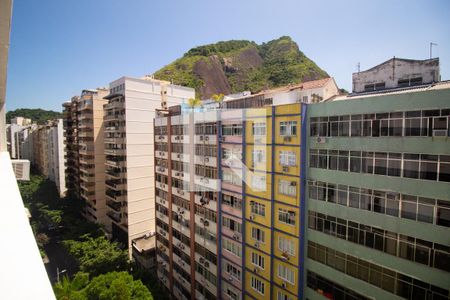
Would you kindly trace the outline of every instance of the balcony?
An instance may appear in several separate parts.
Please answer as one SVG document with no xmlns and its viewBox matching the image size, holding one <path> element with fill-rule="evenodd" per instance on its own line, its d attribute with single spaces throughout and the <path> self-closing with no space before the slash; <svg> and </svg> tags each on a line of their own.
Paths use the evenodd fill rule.
<svg viewBox="0 0 450 300">
<path fill-rule="evenodd" d="M 117 114 L 113 113 L 115 114 L 108 114 L 104 116 L 104 120 L 106 121 L 119 120 L 125 120 L 125 114 Z"/>
<path fill-rule="evenodd" d="M 119 168 L 116 168 L 112 169 L 107 169 L 105 172 L 107 176 L 113 177 L 118 179 L 122 177 L 122 173 L 120 169 Z"/>
<path fill-rule="evenodd" d="M 104 140 L 105 143 L 120 144 L 124 144 L 126 141 L 124 137 L 105 137 Z"/>
<path fill-rule="evenodd" d="M 125 189 L 126 185 L 122 182 L 119 180 L 106 180 L 105 182 L 106 186 L 115 190 L 121 190 Z"/>
<path fill-rule="evenodd" d="M 108 217 L 109 217 L 114 221 L 117 223 L 120 223 L 121 219 L 121 213 L 116 212 L 112 211 L 109 211 L 106 213 Z"/>
<path fill-rule="evenodd" d="M 107 155 L 122 155 L 122 156 L 126 154 L 126 150 L 124 149 L 105 149 L 104 152 Z"/>
<path fill-rule="evenodd" d="M 126 200 L 126 195 L 121 191 L 117 191 L 109 189 L 107 189 L 105 193 L 105 195 L 113 200 L 118 201 L 122 201 Z"/>
<path fill-rule="evenodd" d="M 106 205 L 115 211 L 120 213 L 121 209 L 122 206 L 120 202 L 110 201 L 112 200 L 107 200 L 106 203 Z"/>
</svg>

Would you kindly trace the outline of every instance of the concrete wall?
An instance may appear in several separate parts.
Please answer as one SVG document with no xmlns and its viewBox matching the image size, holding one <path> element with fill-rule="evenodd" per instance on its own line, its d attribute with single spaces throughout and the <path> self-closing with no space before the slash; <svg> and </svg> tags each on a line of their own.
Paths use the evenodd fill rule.
<svg viewBox="0 0 450 300">
<path fill-rule="evenodd" d="M 352 77 L 353 79 L 353 92 L 364 92 L 366 84 L 375 84 L 385 82 L 385 88 L 394 88 L 398 86 L 398 80 L 415 78 L 419 77 L 423 77 L 423 83 L 432 83 L 440 80 L 439 63 L 439 59 L 421 60 L 407 60 L 394 58 L 363 72 L 353 73 Z"/>
</svg>

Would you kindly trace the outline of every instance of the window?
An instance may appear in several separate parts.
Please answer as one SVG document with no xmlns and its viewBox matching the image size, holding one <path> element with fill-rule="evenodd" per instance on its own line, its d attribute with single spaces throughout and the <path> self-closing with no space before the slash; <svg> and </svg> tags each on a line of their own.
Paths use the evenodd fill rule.
<svg viewBox="0 0 450 300">
<path fill-rule="evenodd" d="M 228 125 L 228 124 L 222 126 L 222 135 L 227 136 L 242 136 L 242 124 L 236 124 Z"/>
<path fill-rule="evenodd" d="M 222 239 L 223 243 L 223 248 L 229 252 L 237 256 L 237 257 L 241 257 L 241 247 L 240 245 L 233 242 L 232 241 L 225 238 Z"/>
<path fill-rule="evenodd" d="M 450 108 L 438 109 L 420 111 L 388 112 L 372 114 L 342 116 L 310 117 L 310 136 L 329 136 L 333 137 L 346 136 L 357 137 L 361 136 L 368 137 L 399 137 L 403 136 L 407 137 L 416 136 L 450 136 Z M 375 85 L 370 85 L 372 89 Z"/>
<path fill-rule="evenodd" d="M 241 186 L 242 184 L 242 179 L 236 174 L 232 171 L 228 171 L 224 170 L 222 172 L 222 180 L 226 183 L 232 184 L 234 185 Z"/>
<path fill-rule="evenodd" d="M 234 300 L 238 300 L 239 298 L 237 294 L 232 290 L 229 288 L 227 288 L 226 292 L 230 299 Z"/>
<path fill-rule="evenodd" d="M 262 269 L 264 269 L 265 264 L 265 260 L 263 256 L 255 252 L 252 252 L 251 255 L 251 260 L 252 264 Z"/>
<path fill-rule="evenodd" d="M 433 180 L 437 180 L 437 174 L 438 156 L 436 155 L 429 155 L 421 154 L 420 157 L 420 179 Z"/>
<path fill-rule="evenodd" d="M 265 241 L 265 232 L 259 228 L 253 227 L 251 229 L 251 235 L 252 239 L 256 240 L 258 242 L 264 243 Z"/>
<path fill-rule="evenodd" d="M 264 217 L 265 215 L 265 205 L 261 203 L 255 201 L 251 201 L 250 203 L 251 211 L 252 214 L 256 214 Z"/>
<path fill-rule="evenodd" d="M 280 151 L 279 160 L 280 158 L 280 165 L 285 166 L 295 166 L 296 164 L 296 153 L 293 151 Z"/>
<path fill-rule="evenodd" d="M 297 132 L 297 121 L 284 121 L 280 122 L 280 136 L 296 136 Z"/>
<path fill-rule="evenodd" d="M 222 217 L 223 226 L 235 232 L 242 233 L 242 227 L 241 223 L 238 222 L 234 220 L 224 216 L 225 217 Z"/>
<path fill-rule="evenodd" d="M 418 239 L 413 237 L 399 234 L 371 226 L 318 213 L 313 211 L 308 211 L 309 228 L 345 240 L 395 256 L 449 272 L 450 270 L 450 247 L 436 243 Z M 441 259 L 436 262 L 436 254 L 438 251 Z M 411 213 L 411 216 L 415 215 L 415 213 Z M 427 217 L 425 213 L 424 217 Z"/>
<path fill-rule="evenodd" d="M 226 272 L 233 277 L 239 280 L 240 282 L 241 278 L 241 271 L 236 267 L 230 263 L 228 262 L 226 262 Z"/>
<path fill-rule="evenodd" d="M 223 196 L 222 200 L 222 204 L 225 205 L 230 206 L 237 209 L 241 209 L 242 207 L 242 200 L 230 195 L 222 194 Z"/>
<path fill-rule="evenodd" d="M 281 236 L 278 239 L 278 249 L 284 253 L 289 254 L 287 255 L 294 256 L 295 254 L 295 242 L 289 238 L 288 238 Z"/>
<path fill-rule="evenodd" d="M 278 277 L 285 281 L 289 282 L 290 284 L 294 284 L 295 280 L 295 275 L 294 271 L 290 268 L 284 265 L 279 264 L 278 267 Z"/>
<path fill-rule="evenodd" d="M 277 294 L 277 300 L 293 300 L 293 298 L 284 293 L 280 291 L 278 291 Z"/>
<path fill-rule="evenodd" d="M 253 149 L 252 152 L 252 162 L 254 165 L 260 163 L 265 163 L 266 161 L 266 150 L 264 149 Z"/>
<path fill-rule="evenodd" d="M 265 285 L 262 281 L 252 276 L 251 279 L 251 287 L 256 291 L 263 295 L 264 295 L 264 291 Z"/>
<path fill-rule="evenodd" d="M 278 184 L 279 192 L 279 193 L 285 195 L 293 197 L 297 196 L 296 195 L 296 183 L 295 181 L 279 180 L 279 186 Z"/>
<path fill-rule="evenodd" d="M 254 136 L 265 136 L 266 134 L 266 123 L 264 122 L 256 122 L 252 124 L 252 132 Z"/>
<path fill-rule="evenodd" d="M 295 225 L 296 221 L 296 212 L 287 210 L 280 208 L 278 210 L 278 220 L 283 223 L 290 225 Z"/>
<path fill-rule="evenodd" d="M 266 189 L 266 176 L 264 175 L 260 176 L 258 175 L 254 175 L 253 177 L 252 175 L 252 180 L 251 185 L 252 189 L 256 190 L 265 191 Z"/>
</svg>

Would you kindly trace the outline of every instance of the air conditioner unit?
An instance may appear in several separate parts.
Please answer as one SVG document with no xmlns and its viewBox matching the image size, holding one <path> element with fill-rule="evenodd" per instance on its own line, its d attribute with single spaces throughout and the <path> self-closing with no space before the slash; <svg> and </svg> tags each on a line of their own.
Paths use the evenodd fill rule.
<svg viewBox="0 0 450 300">
<path fill-rule="evenodd" d="M 180 172 L 176 172 L 175 175 L 175 176 L 179 176 L 180 174 Z"/>
<path fill-rule="evenodd" d="M 225 142 L 226 140 L 226 138 L 224 136 L 221 138 L 222 142 Z"/>
<path fill-rule="evenodd" d="M 179 140 L 179 137 L 177 136 L 176 135 L 175 140 Z"/>
<path fill-rule="evenodd" d="M 259 269 L 255 267 L 253 270 L 254 273 L 258 273 L 259 271 Z"/>
<path fill-rule="evenodd" d="M 233 239 L 238 240 L 240 239 L 240 236 L 238 234 L 234 234 L 233 237 Z"/>
<path fill-rule="evenodd" d="M 183 250 L 185 249 L 185 246 L 183 245 L 182 244 L 180 248 Z"/>
<path fill-rule="evenodd" d="M 446 137 L 447 135 L 447 130 L 433 130 L 433 136 L 436 137 Z"/>
<path fill-rule="evenodd" d="M 207 220 L 206 219 L 203 223 L 204 226 L 209 226 L 209 221 Z"/>
<path fill-rule="evenodd" d="M 203 141 L 203 136 L 200 136 L 200 141 Z"/>
<path fill-rule="evenodd" d="M 282 284 L 282 288 L 286 288 L 286 283 L 284 281 Z"/>
<path fill-rule="evenodd" d="M 180 137 L 180 140 L 183 140 L 183 136 L 182 135 L 178 137 Z"/>
<path fill-rule="evenodd" d="M 291 137 L 287 136 L 289 137 L 284 137 L 284 141 L 286 142 L 290 142 L 291 141 Z"/>
<path fill-rule="evenodd" d="M 317 143 L 320 144 L 326 143 L 326 138 L 324 137 L 317 137 L 316 140 Z"/>
<path fill-rule="evenodd" d="M 209 158 L 207 157 L 205 157 L 204 160 L 205 162 L 209 162 Z"/>
<path fill-rule="evenodd" d="M 181 154 L 177 154 L 177 158 L 181 158 Z"/>
<path fill-rule="evenodd" d="M 209 262 L 205 261 L 204 264 L 205 267 L 208 268 L 209 268 Z"/>
<path fill-rule="evenodd" d="M 257 241 L 254 245 L 255 248 L 259 248 L 259 246 L 260 246 L 258 242 Z"/>
<path fill-rule="evenodd" d="M 205 136 L 204 140 L 207 141 L 209 140 L 209 136 Z"/>
<path fill-rule="evenodd" d="M 202 257 L 200 257 L 199 261 L 202 265 L 205 261 L 206 260 Z"/>
<path fill-rule="evenodd" d="M 289 172 L 289 167 L 285 166 L 284 165 L 282 169 L 283 171 L 284 172 Z"/>
<path fill-rule="evenodd" d="M 298 184 L 294 181 L 293 181 L 289 184 L 292 186 L 296 186 Z"/>
<path fill-rule="evenodd" d="M 250 220 L 254 220 L 255 216 L 254 215 L 250 215 L 249 218 Z"/>
<path fill-rule="evenodd" d="M 185 211 L 183 209 L 182 211 L 181 209 L 180 214 L 183 215 Z"/>
</svg>

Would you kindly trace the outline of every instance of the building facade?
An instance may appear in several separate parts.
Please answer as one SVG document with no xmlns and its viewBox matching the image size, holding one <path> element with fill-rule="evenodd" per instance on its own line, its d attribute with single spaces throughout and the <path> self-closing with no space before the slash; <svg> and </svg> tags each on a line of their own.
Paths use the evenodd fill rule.
<svg viewBox="0 0 450 300">
<path fill-rule="evenodd" d="M 364 71 L 353 73 L 353 93 L 371 92 L 396 88 L 402 88 L 427 84 L 431 84 L 440 81 L 440 75 L 439 58 L 435 58 L 423 60 L 417 60 L 397 58 L 394 57 L 374 67 Z"/>
<path fill-rule="evenodd" d="M 308 106 L 309 145 L 307 179 L 307 257 L 305 261 L 306 280 L 305 297 L 311 299 L 375 299 L 449 299 L 450 295 L 450 125 L 450 82 L 442 82 L 414 88 L 361 95 L 356 94 L 340 97 L 332 101 Z"/>
<path fill-rule="evenodd" d="M 63 126 L 63 119 L 57 119 L 49 122 L 48 131 L 48 165 L 49 163 L 48 172 L 48 177 L 51 181 L 55 182 L 55 184 L 59 193 L 60 197 L 64 197 L 66 192 L 65 173 L 64 143 Z"/>
<path fill-rule="evenodd" d="M 133 248 L 132 241 L 146 236 L 154 236 L 155 228 L 154 152 L 153 120 L 156 110 L 187 102 L 187 99 L 196 97 L 193 89 L 174 85 L 147 77 L 143 79 L 124 77 L 110 83 L 108 102 L 104 107 L 105 132 L 104 136 L 105 148 L 105 172 L 107 215 L 111 224 L 112 238 L 118 241 L 128 248 L 131 257 Z M 144 243 L 140 242 L 136 244 L 154 246 L 154 243 Z M 142 253 L 146 253 L 148 249 L 141 247 Z"/>
<path fill-rule="evenodd" d="M 78 131 L 78 107 L 79 97 L 74 95 L 71 100 L 63 104 L 63 110 L 65 145 L 65 154 L 66 180 L 67 196 L 71 198 L 80 199 L 80 173 L 79 169 L 80 165 L 79 158 Z"/>
<path fill-rule="evenodd" d="M 278 89 L 227 100 L 220 105 L 207 105 L 205 109 L 174 107 L 155 119 L 155 158 L 157 237 L 157 271 L 159 279 L 176 299 L 295 299 L 303 297 L 304 218 L 305 210 L 304 186 L 301 182 L 306 182 L 303 164 L 306 153 L 306 103 L 313 101 L 300 96 L 315 94 L 313 89 L 321 89 L 321 95 L 329 95 L 323 92 L 328 83 L 335 84 L 329 79 Z M 338 89 L 332 92 L 330 87 L 330 97 L 337 95 Z M 316 97 L 317 101 L 325 100 Z"/>
</svg>

